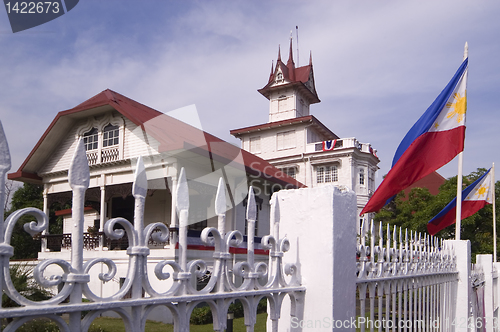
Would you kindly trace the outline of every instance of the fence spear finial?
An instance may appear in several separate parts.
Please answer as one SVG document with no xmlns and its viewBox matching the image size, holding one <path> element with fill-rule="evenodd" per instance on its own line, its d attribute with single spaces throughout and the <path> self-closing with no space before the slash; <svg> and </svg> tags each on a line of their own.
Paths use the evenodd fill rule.
<svg viewBox="0 0 500 332">
<path fill-rule="evenodd" d="M 396 250 L 397 244 L 397 227 L 398 226 L 394 225 L 393 234 L 393 246 Z"/>
<path fill-rule="evenodd" d="M 222 177 L 219 179 L 218 186 L 215 201 L 215 212 L 217 216 L 224 215 L 226 212 L 226 198 L 225 183 Z"/>
<path fill-rule="evenodd" d="M 1 120 L 0 123 L 0 172 L 4 174 L 11 169 L 11 157 L 9 149 L 8 144 L 2 125 Z"/>
<path fill-rule="evenodd" d="M 256 203 L 253 188 L 251 185 L 249 188 L 248 199 L 246 215 L 247 220 L 250 220 L 255 221 L 256 219 Z"/>
<path fill-rule="evenodd" d="M 83 142 L 82 137 L 79 140 L 70 165 L 68 173 L 68 180 L 69 184 L 72 189 L 81 188 L 87 189 L 89 186 L 90 174 L 86 152 Z"/>
<path fill-rule="evenodd" d="M 179 215 L 181 214 L 181 211 L 188 211 L 189 209 L 189 194 L 184 167 L 182 167 L 180 173 L 178 180 L 178 183 L 176 193 L 176 208 Z"/>
<path fill-rule="evenodd" d="M 219 178 L 218 187 L 215 200 L 215 212 L 218 217 L 218 230 L 222 237 L 226 236 L 225 235 L 225 231 L 226 225 L 225 226 L 226 203 L 226 198 L 225 183 L 222 177 Z"/>
<path fill-rule="evenodd" d="M 132 188 L 132 193 L 135 198 L 141 197 L 142 198 L 146 198 L 147 194 L 147 188 L 148 186 L 146 173 L 144 164 L 142 159 L 142 155 L 138 159 L 135 172 L 134 181 Z"/>
<path fill-rule="evenodd" d="M 272 195 L 271 202 L 271 226 L 273 226 L 273 232 L 272 234 L 278 242 L 279 239 L 279 233 L 280 213 L 279 205 L 278 194 L 276 193 Z"/>
</svg>

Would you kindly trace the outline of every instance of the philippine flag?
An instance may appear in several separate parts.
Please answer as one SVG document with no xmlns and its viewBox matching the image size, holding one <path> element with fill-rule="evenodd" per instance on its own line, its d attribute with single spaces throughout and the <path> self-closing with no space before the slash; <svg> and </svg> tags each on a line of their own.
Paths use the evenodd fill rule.
<svg viewBox="0 0 500 332">
<path fill-rule="evenodd" d="M 493 198 L 493 190 L 491 184 L 491 174 L 489 170 L 472 184 L 462 191 L 462 207 L 461 218 L 463 219 L 472 215 L 488 204 L 492 204 Z M 456 223 L 456 197 L 440 212 L 428 223 L 427 227 L 429 234 L 434 235 L 438 232 L 446 227 Z"/>
<path fill-rule="evenodd" d="M 466 91 L 468 63 L 466 58 L 452 79 L 436 99 L 406 135 L 400 144 L 394 157 L 391 169 L 360 214 L 378 211 L 398 193 L 417 181 L 451 161 L 457 154 L 463 151 L 465 134 L 465 115 L 467 106 Z"/>
</svg>

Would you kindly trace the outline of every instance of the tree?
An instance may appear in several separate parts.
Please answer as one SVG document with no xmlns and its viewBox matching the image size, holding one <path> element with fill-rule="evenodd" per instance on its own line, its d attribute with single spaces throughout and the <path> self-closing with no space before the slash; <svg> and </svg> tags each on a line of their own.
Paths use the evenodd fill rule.
<svg viewBox="0 0 500 332">
<path fill-rule="evenodd" d="M 14 248 L 14 254 L 13 259 L 27 259 L 36 258 L 41 244 L 39 239 L 33 239 L 28 233 L 24 231 L 23 226 L 25 223 L 33 221 L 34 218 L 30 216 L 23 216 L 15 225 L 11 240 L 11 244 Z M 12 213 L 20 209 L 29 207 L 33 207 L 43 210 L 43 186 L 28 183 L 24 183 L 22 187 L 18 188 L 12 195 L 10 209 L 4 213 L 6 218 Z M 55 217 L 55 211 L 71 207 L 70 204 L 64 204 L 54 203 L 49 212 L 49 232 L 52 234 L 62 234 L 62 217 Z"/>
<path fill-rule="evenodd" d="M 13 259 L 17 259 L 36 258 L 40 247 L 40 239 L 33 239 L 28 233 L 24 231 L 23 226 L 25 223 L 33 221 L 34 218 L 30 216 L 24 216 L 15 224 L 11 240 L 11 244 L 14 248 L 14 254 Z M 39 209 L 43 209 L 43 197 L 42 193 L 43 187 L 39 185 L 24 183 L 24 185 L 15 191 L 12 196 L 11 207 L 7 214 L 9 215 L 17 210 L 28 207 L 34 207 Z"/>
<path fill-rule="evenodd" d="M 375 215 L 375 220 L 405 228 L 415 231 L 427 234 L 427 223 L 449 203 L 456 196 L 457 180 L 456 176 L 446 180 L 446 182 L 441 186 L 438 195 L 432 196 L 426 188 L 413 188 L 408 195 L 408 200 L 403 200 L 405 196 L 404 192 L 399 193 L 394 200 Z M 467 240 L 471 240 L 471 251 L 474 258 L 476 254 L 492 253 L 493 247 L 492 206 L 488 205 L 472 216 L 462 220 L 461 225 L 461 239 Z M 480 168 L 463 178 L 463 188 L 467 187 L 488 170 Z M 449 226 L 438 233 L 437 236 L 444 239 L 455 239 L 455 226 Z M 496 201 L 496 205 L 500 204 L 500 182 L 495 183 Z"/>
</svg>

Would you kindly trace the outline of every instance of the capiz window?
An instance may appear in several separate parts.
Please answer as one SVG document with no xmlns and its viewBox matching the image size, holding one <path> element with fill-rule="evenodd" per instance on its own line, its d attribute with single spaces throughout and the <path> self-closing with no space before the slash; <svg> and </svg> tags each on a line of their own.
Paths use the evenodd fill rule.
<svg viewBox="0 0 500 332">
<path fill-rule="evenodd" d="M 99 149 L 98 148 L 98 132 L 97 128 L 92 128 L 91 130 L 84 134 L 84 143 L 86 151 Z"/>
<path fill-rule="evenodd" d="M 250 152 L 255 153 L 260 153 L 261 151 L 260 136 L 256 136 L 254 137 L 250 137 Z"/>
<path fill-rule="evenodd" d="M 364 185 L 365 183 L 365 177 L 364 170 L 362 169 L 360 169 L 359 176 L 359 183 L 360 185 Z"/>
<path fill-rule="evenodd" d="M 277 134 L 277 149 L 280 150 L 294 148 L 296 147 L 296 141 L 295 130 L 291 130 L 291 131 L 282 132 Z"/>
<path fill-rule="evenodd" d="M 294 167 L 288 167 L 286 168 L 282 168 L 281 171 L 288 176 L 295 179 L 296 177 L 296 168 Z"/>
<path fill-rule="evenodd" d="M 105 127 L 104 126 L 103 135 L 103 147 L 113 146 L 114 145 L 118 145 L 119 143 L 119 128 L 120 127 L 109 124 Z"/>
<path fill-rule="evenodd" d="M 320 166 L 316 167 L 317 184 L 318 183 L 322 183 L 337 182 L 338 180 L 338 169 L 336 165 L 331 165 L 333 166 Z"/>
</svg>

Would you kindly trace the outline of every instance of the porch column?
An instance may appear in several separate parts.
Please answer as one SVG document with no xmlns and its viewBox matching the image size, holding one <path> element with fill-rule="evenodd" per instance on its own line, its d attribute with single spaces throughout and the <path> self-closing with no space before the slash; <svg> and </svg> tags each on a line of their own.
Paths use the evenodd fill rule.
<svg viewBox="0 0 500 332">
<path fill-rule="evenodd" d="M 103 232 L 104 225 L 106 221 L 106 216 L 107 204 L 105 200 L 105 192 L 104 177 L 104 173 L 101 178 L 103 181 L 103 185 L 100 186 L 100 192 L 101 196 L 100 203 L 100 219 L 99 232 Z M 99 250 L 103 250 L 104 235 L 101 235 L 99 239 Z"/>
<path fill-rule="evenodd" d="M 43 211 L 47 217 L 49 217 L 48 198 L 48 193 L 47 195 L 48 189 L 47 191 L 46 185 L 44 185 L 43 196 Z M 41 245 L 41 252 L 43 252 L 47 251 L 47 240 L 46 238 L 42 238 Z M 49 227 L 47 227 L 47 229 L 42 232 L 42 235 L 46 235 L 49 234 Z M 49 225 L 47 226 L 50 226 L 50 222 Z"/>
<path fill-rule="evenodd" d="M 172 231 L 173 228 L 178 228 L 177 220 L 176 207 L 176 195 L 177 181 L 177 177 L 176 175 L 171 177 L 172 181 L 171 190 L 171 222 L 169 227 Z M 175 249 L 175 245 L 177 242 L 177 232 L 173 231 L 170 232 L 170 243 Z"/>
</svg>

